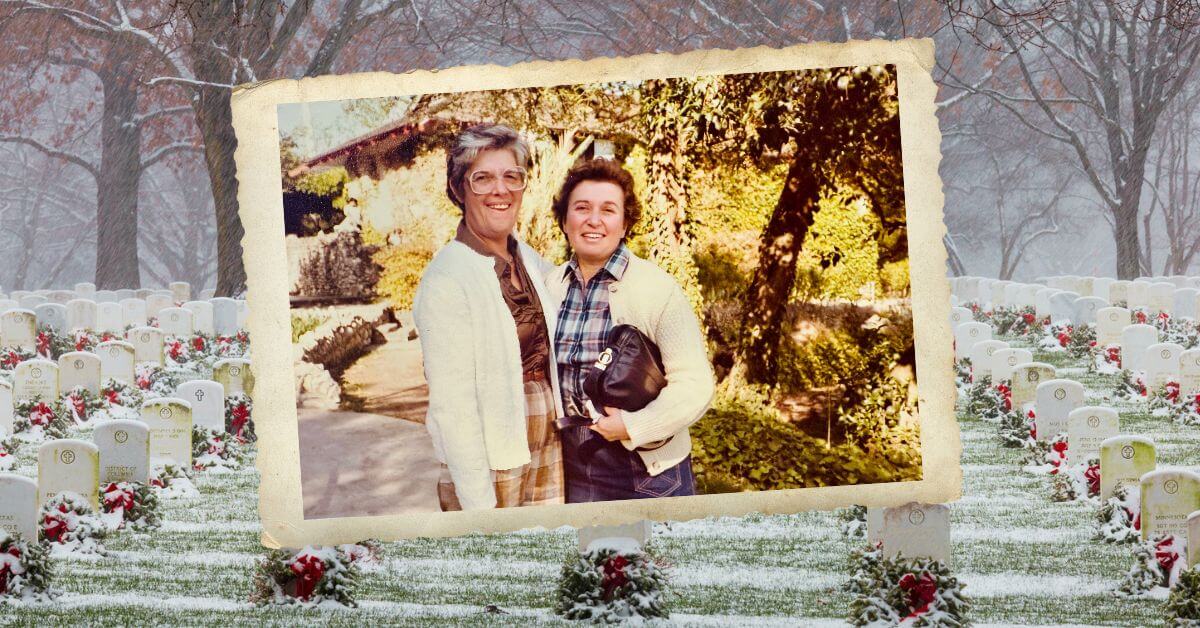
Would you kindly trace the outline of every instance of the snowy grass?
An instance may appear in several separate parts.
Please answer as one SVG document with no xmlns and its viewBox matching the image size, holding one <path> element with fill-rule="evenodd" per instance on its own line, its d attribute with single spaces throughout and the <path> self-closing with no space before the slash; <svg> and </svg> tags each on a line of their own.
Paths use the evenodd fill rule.
<svg viewBox="0 0 1200 628">
<path fill-rule="evenodd" d="M 198 497 L 163 502 L 163 528 L 146 534 L 119 533 L 106 540 L 109 556 L 56 561 L 58 600 L 50 603 L 0 605 L 0 625 L 33 626 L 66 623 L 137 625 L 237 623 L 278 626 L 317 623 L 337 625 L 562 625 L 549 611 L 562 559 L 576 544 L 571 530 L 528 530 L 510 534 L 386 543 L 384 563 L 362 576 L 357 609 L 252 606 L 248 602 L 254 565 L 261 555 L 256 503 L 258 476 L 252 461 L 237 473 L 197 475 Z M 964 498 L 952 506 L 954 566 L 972 603 L 971 617 L 977 625 L 1162 625 L 1161 601 L 1122 599 L 1109 594 L 1132 563 L 1129 548 L 1092 541 L 1094 511 L 1083 503 L 1054 503 L 1049 500 L 1049 478 L 1021 471 L 1021 451 L 1001 447 L 993 424 L 962 415 Z M 750 626 L 841 625 L 851 598 L 838 589 L 849 573 L 847 556 L 856 543 L 841 537 L 835 513 L 709 519 L 655 526 L 654 545 L 673 565 L 672 624 L 701 626 L 728 625 Z M 1138 405 L 1119 404 L 1123 432 L 1152 436 L 1158 445 L 1160 464 L 1200 468 L 1200 431 L 1150 416 Z M 24 444 L 18 451 L 17 473 L 34 476 L 36 447 Z M 1108 391 L 1114 378 L 1074 372 L 1095 392 Z M 1069 366 L 1064 353 L 1038 354 L 1036 359 Z M 504 613 L 485 613 L 487 605 L 497 605 Z"/>
</svg>

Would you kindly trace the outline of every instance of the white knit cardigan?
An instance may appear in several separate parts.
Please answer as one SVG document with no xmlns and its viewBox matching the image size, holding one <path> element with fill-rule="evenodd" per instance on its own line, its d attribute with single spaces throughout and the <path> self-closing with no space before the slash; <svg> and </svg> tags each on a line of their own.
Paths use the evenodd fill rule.
<svg viewBox="0 0 1200 628">
<path fill-rule="evenodd" d="M 621 279 L 609 283 L 609 307 L 613 325 L 631 324 L 651 338 L 660 349 L 668 383 L 657 398 L 641 410 L 621 413 L 630 439 L 621 442 L 629 450 L 671 437 L 670 443 L 649 451 L 638 451 L 650 475 L 655 476 L 683 461 L 691 452 L 691 443 L 687 427 L 701 418 L 710 405 L 714 394 L 714 376 L 707 353 L 703 332 L 686 296 L 673 277 L 653 263 L 630 254 L 630 262 Z M 565 265 L 561 265 L 548 276 L 551 308 L 546 311 L 547 320 L 556 319 L 569 285 Z"/>
<path fill-rule="evenodd" d="M 421 344 L 429 396 L 426 426 L 434 444 L 435 456 L 447 465 L 463 510 L 494 508 L 496 504 L 492 470 L 512 469 L 531 462 L 528 446 L 520 350 L 515 321 L 503 298 L 491 257 L 480 255 L 461 242 L 451 241 L 436 254 L 424 271 L 414 299 L 413 314 Z M 523 242 L 518 244 L 524 266 L 543 306 L 550 341 L 550 365 L 556 364 L 553 351 L 555 320 L 545 291 L 545 273 L 553 267 Z M 557 416 L 563 416 L 556 368 L 549 368 Z"/>
</svg>

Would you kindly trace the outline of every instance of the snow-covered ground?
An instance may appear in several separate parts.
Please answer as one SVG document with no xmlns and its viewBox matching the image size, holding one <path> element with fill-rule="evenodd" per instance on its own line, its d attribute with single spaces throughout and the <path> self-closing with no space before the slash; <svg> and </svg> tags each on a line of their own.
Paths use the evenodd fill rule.
<svg viewBox="0 0 1200 628">
<path fill-rule="evenodd" d="M 562 559 L 575 548 L 575 535 L 569 529 L 385 543 L 383 564 L 363 575 L 358 591 L 359 609 L 255 607 L 248 602 L 254 565 L 264 552 L 259 543 L 256 505 L 258 477 L 252 462 L 233 473 L 196 475 L 199 497 L 165 501 L 162 506 L 163 528 L 146 533 L 121 532 L 105 540 L 108 556 L 57 559 L 55 565 L 58 600 L 48 603 L 0 605 L 0 625 L 68 623 L 213 625 L 228 622 L 283 625 L 313 622 L 403 625 L 523 625 L 561 622 L 550 611 Z M 1092 541 L 1094 513 L 1084 502 L 1051 503 L 1048 477 L 1022 473 L 1021 450 L 1001 448 L 993 424 L 962 415 L 965 498 L 952 506 L 954 567 L 972 604 L 970 618 L 978 625 L 1162 625 L 1162 601 L 1121 599 L 1110 594 L 1132 563 L 1130 547 Z M 849 573 L 848 555 L 855 542 L 842 538 L 835 513 L 807 513 L 788 516 L 753 516 L 657 525 L 652 543 L 673 565 L 672 623 L 684 625 L 790 626 L 843 624 L 851 597 L 838 589 Z M 1200 468 L 1200 429 L 1181 426 L 1127 404 L 1119 405 L 1123 432 L 1152 436 L 1158 444 L 1160 464 Z M 25 444 L 18 451 L 17 473 L 34 476 L 36 446 Z M 1109 390 L 1113 377 L 1079 375 L 1092 391 Z M 1039 355 L 1064 366 L 1065 355 Z M 492 604 L 504 613 L 484 612 Z"/>
</svg>

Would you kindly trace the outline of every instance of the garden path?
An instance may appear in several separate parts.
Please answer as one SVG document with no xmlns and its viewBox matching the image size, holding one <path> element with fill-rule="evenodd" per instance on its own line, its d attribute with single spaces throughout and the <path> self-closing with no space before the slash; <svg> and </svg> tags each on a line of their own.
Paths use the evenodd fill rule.
<svg viewBox="0 0 1200 628">
<path fill-rule="evenodd" d="M 399 418 L 423 424 L 428 403 L 428 389 L 423 372 L 420 342 L 415 338 L 409 341 L 409 334 L 414 328 L 410 312 L 397 312 L 401 325 L 386 324 L 376 328 L 386 337 L 386 343 L 376 347 L 353 364 L 342 374 L 343 395 L 344 405 L 359 411 Z"/>
</svg>

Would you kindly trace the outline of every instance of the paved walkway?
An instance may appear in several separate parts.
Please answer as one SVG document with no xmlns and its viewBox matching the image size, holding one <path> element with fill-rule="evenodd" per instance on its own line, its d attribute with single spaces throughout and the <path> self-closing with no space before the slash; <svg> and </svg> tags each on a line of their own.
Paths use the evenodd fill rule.
<svg viewBox="0 0 1200 628">
<path fill-rule="evenodd" d="M 343 399 L 349 396 L 362 401 L 361 412 L 380 414 L 423 423 L 428 403 L 428 390 L 423 371 L 421 350 L 419 339 L 408 340 L 408 333 L 414 328 L 410 313 L 402 312 L 397 315 L 403 326 L 396 330 L 394 324 L 386 324 L 378 328 L 384 335 L 387 341 L 359 359 L 343 373 Z"/>
<path fill-rule="evenodd" d="M 317 518 L 439 512 L 436 485 L 439 473 L 430 438 L 423 425 L 382 415 L 313 409 L 299 409 L 299 441 L 305 518 Z"/>
</svg>

